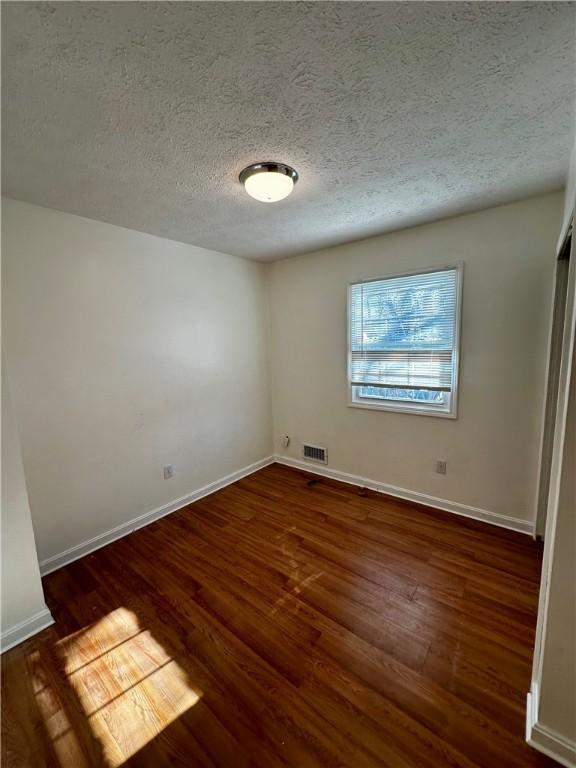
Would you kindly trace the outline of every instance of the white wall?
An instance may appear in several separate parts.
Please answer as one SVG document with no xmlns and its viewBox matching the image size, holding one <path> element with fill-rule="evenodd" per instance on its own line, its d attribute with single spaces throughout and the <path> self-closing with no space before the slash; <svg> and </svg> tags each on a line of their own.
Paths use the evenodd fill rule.
<svg viewBox="0 0 576 768">
<path fill-rule="evenodd" d="M 8 199 L 3 204 L 4 320 L 5 345 L 40 561 L 270 455 L 271 422 L 265 341 L 265 300 L 263 266 L 245 260 Z M 174 478 L 163 481 L 162 468 L 168 463 L 174 466 Z"/>
<path fill-rule="evenodd" d="M 1 525 L 1 639 L 2 649 L 22 639 L 30 632 L 36 631 L 51 622 L 51 617 L 45 606 L 39 570 L 29 505 L 17 431 L 12 410 L 7 379 L 3 367 L 2 372 L 2 399 L 1 416 L 2 420 Z"/>
<path fill-rule="evenodd" d="M 330 468 L 525 521 L 534 521 L 549 320 L 554 266 L 554 252 L 562 215 L 562 195 L 558 193 L 268 264 L 275 451 L 299 459 L 303 440 L 327 447 Z M 459 411 L 457 420 L 349 408 L 346 375 L 347 282 L 460 261 L 465 262 L 464 275 Z M 448 460 L 448 475 L 442 476 L 435 473 L 435 459 Z M 281 448 L 283 434 L 293 439 L 287 451 Z"/>
</svg>

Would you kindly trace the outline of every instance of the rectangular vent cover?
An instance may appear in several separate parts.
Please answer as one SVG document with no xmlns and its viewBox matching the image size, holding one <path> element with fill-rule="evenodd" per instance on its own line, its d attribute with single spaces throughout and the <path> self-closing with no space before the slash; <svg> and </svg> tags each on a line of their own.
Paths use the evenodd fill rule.
<svg viewBox="0 0 576 768">
<path fill-rule="evenodd" d="M 303 447 L 303 457 L 308 460 L 326 464 L 327 462 L 327 453 L 326 449 L 321 447 L 312 445 L 304 444 Z"/>
</svg>

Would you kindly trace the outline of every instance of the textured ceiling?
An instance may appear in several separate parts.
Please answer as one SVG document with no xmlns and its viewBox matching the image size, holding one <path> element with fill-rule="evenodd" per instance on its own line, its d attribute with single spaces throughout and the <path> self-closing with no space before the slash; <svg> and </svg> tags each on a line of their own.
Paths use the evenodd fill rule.
<svg viewBox="0 0 576 768">
<path fill-rule="evenodd" d="M 3 2 L 2 6 L 3 48 L 3 193 L 12 197 L 217 250 L 260 259 L 275 258 L 492 205 L 562 186 L 573 136 L 575 65 L 575 5 L 571 3 L 350 2 L 346 3 L 238 2 Z M 249 199 L 236 180 L 240 170 L 251 162 L 272 159 L 290 163 L 301 175 L 292 197 L 267 206 Z"/>
</svg>

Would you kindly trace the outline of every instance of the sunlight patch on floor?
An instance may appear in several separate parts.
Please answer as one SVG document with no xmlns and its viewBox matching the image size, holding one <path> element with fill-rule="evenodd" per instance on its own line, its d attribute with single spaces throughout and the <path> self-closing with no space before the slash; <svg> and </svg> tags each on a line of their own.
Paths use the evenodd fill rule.
<svg viewBox="0 0 576 768">
<path fill-rule="evenodd" d="M 89 722 L 92 733 L 101 746 L 105 764 L 111 768 L 118 768 L 200 700 L 203 691 L 191 686 L 186 674 L 149 631 L 141 628 L 135 614 L 125 608 L 118 608 L 89 627 L 59 642 L 57 649 L 76 700 L 76 707 Z M 39 674 L 35 694 L 48 732 L 62 766 L 78 768 L 87 764 L 64 708 L 54 701 L 50 685 Z"/>
<path fill-rule="evenodd" d="M 67 713 L 59 700 L 54 694 L 52 686 L 46 679 L 38 651 L 34 651 L 28 658 L 28 663 L 31 670 L 30 680 L 38 708 L 43 721 L 46 732 L 52 744 L 57 759 L 61 766 L 79 768 L 89 768 L 89 764 L 81 748 L 77 737 L 70 724 Z"/>
</svg>

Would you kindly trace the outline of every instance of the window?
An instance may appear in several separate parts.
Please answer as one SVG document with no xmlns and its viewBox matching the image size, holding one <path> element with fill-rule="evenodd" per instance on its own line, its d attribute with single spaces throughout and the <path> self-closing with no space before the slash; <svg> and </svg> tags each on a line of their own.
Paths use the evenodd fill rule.
<svg viewBox="0 0 576 768">
<path fill-rule="evenodd" d="M 348 373 L 351 396 L 350 404 L 355 406 L 450 417 L 456 417 L 461 267 L 450 267 L 429 271 L 355 283 L 349 287 L 349 332 Z"/>
</svg>

